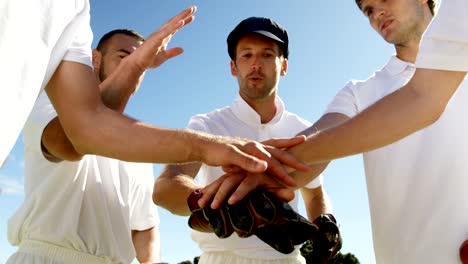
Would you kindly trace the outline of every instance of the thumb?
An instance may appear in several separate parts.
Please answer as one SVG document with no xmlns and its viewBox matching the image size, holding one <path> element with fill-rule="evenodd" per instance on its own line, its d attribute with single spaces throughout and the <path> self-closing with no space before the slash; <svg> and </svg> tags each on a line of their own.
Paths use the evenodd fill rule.
<svg viewBox="0 0 468 264">
<path fill-rule="evenodd" d="M 294 199 L 295 195 L 293 190 L 287 189 L 277 189 L 270 191 L 277 196 L 277 197 L 286 202 L 289 202 Z"/>
</svg>

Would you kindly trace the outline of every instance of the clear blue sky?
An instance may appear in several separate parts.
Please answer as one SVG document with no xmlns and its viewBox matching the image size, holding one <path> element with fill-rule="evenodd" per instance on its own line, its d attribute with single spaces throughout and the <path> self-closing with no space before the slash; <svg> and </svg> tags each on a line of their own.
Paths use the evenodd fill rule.
<svg viewBox="0 0 468 264">
<path fill-rule="evenodd" d="M 196 20 L 176 34 L 169 46 L 182 46 L 186 52 L 156 69 L 148 72 L 140 90 L 131 100 L 126 112 L 133 117 L 152 124 L 167 127 L 184 128 L 190 116 L 230 104 L 237 93 L 237 81 L 230 75 L 226 41 L 227 35 L 241 20 L 250 16 L 264 16 L 273 18 L 288 30 L 290 41 L 289 72 L 280 82 L 279 93 L 289 110 L 313 122 L 319 118 L 334 95 L 349 79 L 364 79 L 386 63 L 388 59 L 394 52 L 393 47 L 384 42 L 371 28 L 352 0 L 335 0 L 321 1 L 299 0 L 289 1 L 279 0 L 195 1 L 151 0 L 115 1 L 91 0 L 92 26 L 96 40 L 108 31 L 117 28 L 132 28 L 147 36 L 175 14 L 190 5 L 198 5 Z M 359 155 L 331 162 L 324 174 L 324 185 L 332 199 L 337 217 L 341 224 L 344 243 L 342 253 L 354 253 L 362 263 L 374 263 L 370 221 L 362 159 Z M 16 250 L 8 244 L 6 236 L 7 220 L 21 204 L 23 197 L 23 145 L 19 139 L 7 162 L 0 172 L 0 263 L 4 263 L 8 256 Z M 162 248 L 162 260 L 171 263 L 191 260 L 201 252 L 190 238 L 185 217 L 175 216 L 160 207 Z M 159 174 L 161 166 L 155 164 L 155 178 Z"/>
</svg>

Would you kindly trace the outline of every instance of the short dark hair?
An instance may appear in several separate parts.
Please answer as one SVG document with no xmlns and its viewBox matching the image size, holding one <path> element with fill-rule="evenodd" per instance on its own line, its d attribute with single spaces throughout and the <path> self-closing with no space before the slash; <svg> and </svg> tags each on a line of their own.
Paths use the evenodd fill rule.
<svg viewBox="0 0 468 264">
<path fill-rule="evenodd" d="M 427 3 L 432 15 L 436 14 L 435 13 L 435 1 L 433 0 L 428 0 L 428 2 Z M 363 9 L 361 7 L 361 1 L 363 0 L 355 0 L 356 4 L 358 5 L 359 9 Z"/>
<path fill-rule="evenodd" d="M 134 30 L 128 29 L 116 29 L 107 33 L 101 37 L 96 48 L 98 51 L 102 51 L 107 41 L 117 34 L 122 34 L 136 38 L 138 40 L 143 42 L 145 39 L 141 34 Z"/>
</svg>

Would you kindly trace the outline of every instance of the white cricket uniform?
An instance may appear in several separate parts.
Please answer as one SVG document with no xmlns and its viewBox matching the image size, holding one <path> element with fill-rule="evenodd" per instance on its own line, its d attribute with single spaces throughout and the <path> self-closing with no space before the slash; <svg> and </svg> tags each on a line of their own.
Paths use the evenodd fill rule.
<svg viewBox="0 0 468 264">
<path fill-rule="evenodd" d="M 91 66 L 91 47 L 93 35 L 90 27 L 89 0 L 0 0 L 0 72 L 2 76 L 2 89 L 0 99 L 0 120 L 2 124 L 2 135 L 0 139 L 0 166 L 1 166 L 14 144 L 40 92 L 46 85 L 62 60 L 77 62 Z"/>
<path fill-rule="evenodd" d="M 44 258 L 53 263 L 129 263 L 136 257 L 130 230 L 146 230 L 152 227 L 159 229 L 159 219 L 156 208 L 152 200 L 152 192 L 154 180 L 152 164 L 131 163 L 93 155 L 85 155 L 79 162 L 64 161 L 57 163 L 49 162 L 44 158 L 41 148 L 41 135 L 48 123 L 57 115 L 46 94 L 42 93 L 24 129 L 25 160 L 25 199 L 22 205 L 8 222 L 8 238 L 11 244 L 19 246 L 18 252 L 11 257 L 8 263 L 29 263 L 34 260 L 42 262 Z"/>
<path fill-rule="evenodd" d="M 468 72 L 468 1 L 462 0 L 441 0 L 440 6 L 435 17 L 426 31 L 421 42 L 419 51 L 416 62 L 417 68 L 425 68 Z"/>
<path fill-rule="evenodd" d="M 239 96 L 230 106 L 205 114 L 193 116 L 189 122 L 188 128 L 213 134 L 226 136 L 247 138 L 257 141 L 261 141 L 272 138 L 277 138 L 292 137 L 309 127 L 311 123 L 289 112 L 285 111 L 283 102 L 277 96 L 275 101 L 277 108 L 277 112 L 274 117 L 270 122 L 262 124 L 259 115 Z M 192 231 L 192 238 L 199 246 L 203 252 L 199 263 L 235 263 L 241 259 L 243 263 L 305 263 L 304 258 L 300 254 L 298 247 L 292 254 L 282 254 L 273 249 L 255 236 L 247 238 L 241 238 L 235 233 L 228 238 L 220 239 L 215 234 Z M 204 165 L 202 165 L 197 177 L 201 185 L 207 185 L 215 180 L 224 174 L 221 168 Z M 321 176 L 320 176 L 306 186 L 306 188 L 315 188 L 321 185 Z M 298 199 L 297 201 L 298 191 L 294 200 L 289 203 L 297 210 Z"/>
<path fill-rule="evenodd" d="M 468 151 L 468 122 L 464 122 L 468 111 L 468 88 L 466 80 L 454 95 L 440 119 L 432 125 L 390 145 L 364 153 L 365 170 L 371 217 L 374 247 L 377 264 L 412 264 L 416 263 L 435 264 L 460 264 L 458 252 L 460 244 L 468 237 L 468 194 L 466 190 L 468 183 L 467 171 Z M 411 78 L 416 70 L 414 65 L 400 60 L 394 55 L 384 68 L 378 71 L 366 81 L 351 81 L 337 94 L 325 112 L 330 113 L 340 113 L 353 117 L 383 97 L 405 85 Z"/>
</svg>

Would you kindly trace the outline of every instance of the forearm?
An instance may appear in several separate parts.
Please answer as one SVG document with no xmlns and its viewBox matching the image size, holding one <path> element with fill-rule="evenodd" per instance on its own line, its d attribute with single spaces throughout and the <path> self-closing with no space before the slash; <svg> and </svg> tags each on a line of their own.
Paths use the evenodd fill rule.
<svg viewBox="0 0 468 264">
<path fill-rule="evenodd" d="M 310 167 L 309 171 L 305 172 L 297 171 L 297 170 L 291 173 L 290 174 L 296 182 L 297 184 L 296 188 L 300 188 L 306 185 L 320 175 L 325 169 L 328 166 L 329 162 L 323 162 L 325 163 L 311 164 Z"/>
<path fill-rule="evenodd" d="M 291 153 L 300 159 L 310 164 L 334 159 L 372 150 L 392 143 L 410 134 L 435 122 L 443 112 L 449 100 L 463 79 L 464 73 L 418 69 L 412 80 L 404 87 L 385 97 L 356 116 L 336 126 L 324 130 L 309 136 L 304 143 L 291 149 Z"/>
<path fill-rule="evenodd" d="M 333 213 L 333 210 L 331 202 L 327 193 L 323 188 L 322 186 L 312 189 L 305 189 L 307 188 L 300 189 L 304 200 L 305 208 L 307 213 L 307 217 L 310 221 L 314 220 L 322 214 L 329 214 Z"/>
<path fill-rule="evenodd" d="M 44 147 L 44 155 L 51 161 L 57 162 L 62 160 L 75 161 L 80 160 L 84 156 L 77 151 L 63 129 L 63 128 L 57 116 L 50 122 L 44 130 L 42 136 L 42 144 Z M 101 87 L 101 97 L 104 105 L 118 112 L 122 112 L 126 106 L 129 98 L 137 86 L 137 79 L 133 84 L 129 81 L 133 79 L 128 77 L 128 87 L 119 87 L 120 89 L 111 88 L 110 85 Z M 124 68 L 118 68 L 115 72 L 119 75 L 124 75 L 126 74 L 118 72 L 124 70 Z"/>
<path fill-rule="evenodd" d="M 52 119 L 43 131 L 41 139 L 41 143 L 43 147 L 43 153 L 46 158 L 50 161 L 54 162 L 58 162 L 63 160 L 72 161 L 77 161 L 81 159 L 83 155 L 78 152 L 68 138 L 64 131 L 62 126 L 57 116 L 53 119 Z"/>
<path fill-rule="evenodd" d="M 201 187 L 195 183 L 193 179 L 201 164 L 192 162 L 193 166 L 191 164 L 177 165 L 168 165 L 157 179 L 154 185 L 153 198 L 154 203 L 166 209 L 172 213 L 177 215 L 186 216 L 190 215 L 191 212 L 187 203 L 187 199 L 191 192 Z M 192 167 L 194 172 L 188 174 L 193 174 L 193 176 L 185 174 L 182 171 L 178 170 L 179 166 Z"/>
<path fill-rule="evenodd" d="M 102 102 L 108 107 L 118 112 L 123 112 L 127 104 L 130 97 L 136 90 L 144 74 L 144 70 L 136 66 L 131 60 L 133 58 L 125 57 L 121 62 L 115 70 L 99 85 L 101 96 Z"/>
<path fill-rule="evenodd" d="M 156 227 L 154 227 L 147 230 L 140 231 L 132 230 L 132 238 L 136 254 L 137 260 L 141 263 L 146 263 L 150 264 L 155 263 L 160 261 L 160 238 L 158 230 Z"/>
<path fill-rule="evenodd" d="M 83 154 L 92 154 L 114 158 L 127 161 L 158 163 L 175 163 L 193 161 L 200 159 L 199 148 L 207 141 L 209 141 L 209 136 L 200 135 L 190 131 L 182 130 L 161 128 L 142 123 L 136 120 L 129 118 L 107 108 L 103 108 L 85 117 L 69 119 L 82 121 L 81 123 L 69 124 L 66 128 L 66 132 L 76 149 Z"/>
</svg>

